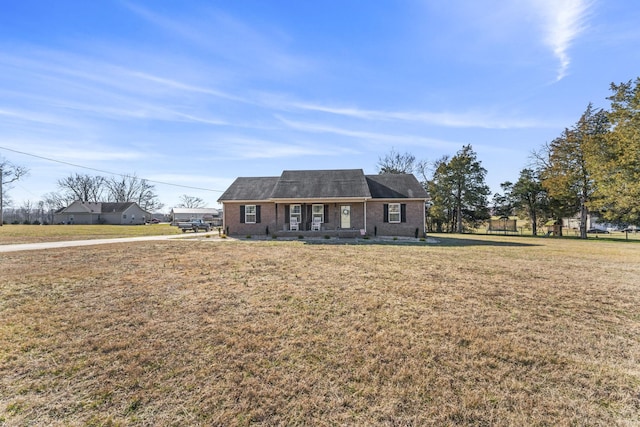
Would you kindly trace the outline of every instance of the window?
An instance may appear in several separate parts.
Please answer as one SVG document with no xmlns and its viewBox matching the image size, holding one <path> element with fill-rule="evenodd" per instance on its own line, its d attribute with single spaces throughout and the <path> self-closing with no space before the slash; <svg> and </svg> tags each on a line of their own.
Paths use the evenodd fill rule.
<svg viewBox="0 0 640 427">
<path fill-rule="evenodd" d="M 312 220 L 314 223 L 316 218 L 320 218 L 320 223 L 324 223 L 324 205 L 322 204 L 315 204 L 313 205 L 312 206 Z"/>
<path fill-rule="evenodd" d="M 256 223 L 256 205 L 246 205 L 245 208 L 245 223 Z"/>
<path fill-rule="evenodd" d="M 401 221 L 401 208 L 399 203 L 390 203 L 388 207 L 388 222 L 391 223 L 400 223 Z"/>
<path fill-rule="evenodd" d="M 295 204 L 290 206 L 290 219 L 295 219 L 299 225 L 302 221 L 301 214 L 302 210 L 300 204 Z"/>
</svg>

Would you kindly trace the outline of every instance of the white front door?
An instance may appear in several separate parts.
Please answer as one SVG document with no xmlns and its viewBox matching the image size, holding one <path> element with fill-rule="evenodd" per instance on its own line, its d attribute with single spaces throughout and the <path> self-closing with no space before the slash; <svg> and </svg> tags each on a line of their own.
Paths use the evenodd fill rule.
<svg viewBox="0 0 640 427">
<path fill-rule="evenodd" d="M 351 207 L 348 205 L 345 205 L 341 206 L 341 218 L 340 227 L 343 229 L 347 229 L 351 228 L 351 222 L 350 217 L 351 219 L 350 211 L 351 213 Z"/>
</svg>

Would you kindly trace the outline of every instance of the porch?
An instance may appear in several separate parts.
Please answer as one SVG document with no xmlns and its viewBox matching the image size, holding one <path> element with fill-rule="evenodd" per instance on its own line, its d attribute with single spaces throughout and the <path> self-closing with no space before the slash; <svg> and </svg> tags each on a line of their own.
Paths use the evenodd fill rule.
<svg viewBox="0 0 640 427">
<path fill-rule="evenodd" d="M 326 236 L 335 237 L 355 237 L 361 235 L 360 230 L 366 228 L 366 221 L 365 217 L 366 207 L 365 201 L 343 200 L 328 202 L 317 200 L 304 202 L 275 203 L 275 219 L 276 227 L 272 234 L 285 236 L 289 235 L 309 237 Z"/>
<path fill-rule="evenodd" d="M 311 238 L 353 238 L 362 237 L 361 230 L 349 229 L 341 229 L 337 230 L 306 231 L 295 231 L 285 230 L 272 233 L 274 237 L 297 239 L 302 238 L 302 239 Z"/>
</svg>

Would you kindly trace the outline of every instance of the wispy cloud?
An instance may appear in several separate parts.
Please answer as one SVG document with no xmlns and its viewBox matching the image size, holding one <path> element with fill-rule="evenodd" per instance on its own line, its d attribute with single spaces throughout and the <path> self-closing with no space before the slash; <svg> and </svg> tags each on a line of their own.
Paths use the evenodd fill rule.
<svg viewBox="0 0 640 427">
<path fill-rule="evenodd" d="M 492 115 L 485 112 L 464 112 L 460 113 L 446 112 L 411 111 L 383 111 L 369 110 L 352 107 L 338 107 L 307 103 L 294 103 L 293 106 L 302 110 L 316 111 L 330 114 L 367 120 L 416 122 L 422 124 L 456 128 L 512 129 L 517 128 L 524 128 L 545 126 L 546 124 L 536 120 L 504 117 L 504 115 Z"/>
<path fill-rule="evenodd" d="M 125 7 L 144 20 L 165 31 L 173 37 L 179 37 L 192 46 L 202 49 L 228 66 L 234 64 L 242 69 L 241 74 L 251 74 L 256 70 L 263 78 L 267 73 L 279 79 L 284 75 L 292 75 L 309 71 L 316 62 L 304 55 L 288 52 L 286 46 L 294 39 L 280 30 L 276 30 L 272 27 L 251 25 L 219 10 L 211 7 L 200 9 L 198 14 L 190 14 L 166 16 L 140 6 L 124 2 Z"/>
<path fill-rule="evenodd" d="M 587 21 L 593 5 L 593 0 L 534 0 L 532 3 L 539 13 L 543 21 L 544 43 L 549 46 L 560 63 L 555 80 L 559 81 L 567 75 L 571 60 L 568 52 L 570 47 L 573 42 L 587 27 Z"/>
<path fill-rule="evenodd" d="M 232 136 L 224 139 L 227 146 L 226 153 L 245 159 L 267 159 L 284 158 L 304 156 L 327 156 L 345 154 L 353 154 L 357 151 L 346 147 L 339 147 L 333 146 L 331 150 L 327 150 L 327 148 L 318 144 L 308 143 L 288 143 L 276 142 L 264 139 L 258 138 Z"/>
<path fill-rule="evenodd" d="M 290 120 L 282 117 L 278 117 L 282 123 L 292 129 L 309 133 L 323 133 L 336 135 L 363 140 L 369 146 L 382 143 L 386 146 L 393 144 L 413 146 L 425 146 L 435 148 L 445 148 L 460 147 L 460 142 L 445 141 L 440 139 L 428 138 L 420 136 L 401 134 L 374 132 L 355 130 L 330 125 Z"/>
</svg>

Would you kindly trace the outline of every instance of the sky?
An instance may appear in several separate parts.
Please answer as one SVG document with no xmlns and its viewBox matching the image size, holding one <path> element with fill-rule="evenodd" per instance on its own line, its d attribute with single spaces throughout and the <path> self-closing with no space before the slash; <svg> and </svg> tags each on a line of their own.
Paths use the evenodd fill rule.
<svg viewBox="0 0 640 427">
<path fill-rule="evenodd" d="M 393 150 L 432 162 L 471 144 L 487 173 L 486 182 L 496 193 L 504 181 L 517 181 L 520 170 L 529 165 L 531 153 L 573 125 L 591 102 L 597 108 L 609 108 L 610 85 L 640 77 L 640 3 L 634 0 L 460 0 L 300 1 L 296 0 L 172 1 L 0 0 L 0 157 L 30 169 L 30 174 L 7 190 L 15 208 L 58 190 L 57 181 L 76 173 L 107 176 L 134 175 L 152 182 L 166 212 L 179 203 L 182 194 L 204 199 L 208 207 L 217 207 L 217 199 L 237 176 L 279 176 L 283 170 L 316 169 L 362 169 L 368 174 L 378 173 L 378 161 Z"/>
</svg>

